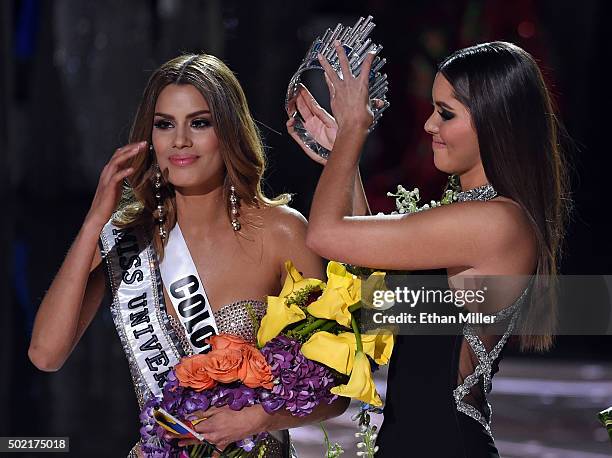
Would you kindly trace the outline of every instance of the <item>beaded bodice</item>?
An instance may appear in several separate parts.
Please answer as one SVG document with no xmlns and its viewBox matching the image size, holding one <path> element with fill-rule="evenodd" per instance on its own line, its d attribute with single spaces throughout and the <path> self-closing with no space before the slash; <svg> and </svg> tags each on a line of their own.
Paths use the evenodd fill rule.
<svg viewBox="0 0 612 458">
<path fill-rule="evenodd" d="M 256 300 L 243 300 L 232 303 L 223 306 L 214 313 L 216 324 L 220 333 L 226 333 L 234 335 L 254 344 L 256 343 L 256 327 L 266 311 L 266 303 Z M 192 354 L 191 348 L 186 339 L 185 333 L 180 323 L 172 316 L 168 314 L 168 320 L 173 332 L 173 340 L 184 355 L 188 355 Z"/>
<path fill-rule="evenodd" d="M 266 304 L 258 300 L 243 300 L 232 303 L 223 306 L 214 313 L 215 319 L 219 332 L 232 334 L 252 343 L 256 343 L 256 324 L 260 322 L 266 310 Z M 194 354 L 188 341 L 183 326 L 171 315 L 167 311 L 160 283 L 158 283 L 159 291 L 154 300 L 154 307 L 163 325 L 163 330 L 172 344 L 172 348 L 163 349 L 177 355 L 178 358 Z M 116 327 L 126 354 L 135 389 L 137 399 L 141 409 L 150 395 L 149 389 L 144 381 L 139 375 L 137 364 L 131 353 L 124 329 L 119 321 L 115 320 Z M 117 310 L 112 308 L 110 313 L 117 314 Z"/>
</svg>

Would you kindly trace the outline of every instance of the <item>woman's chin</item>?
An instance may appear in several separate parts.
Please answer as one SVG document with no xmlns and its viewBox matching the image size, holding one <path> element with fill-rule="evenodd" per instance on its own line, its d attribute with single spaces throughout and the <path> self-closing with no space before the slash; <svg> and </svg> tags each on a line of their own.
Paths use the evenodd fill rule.
<svg viewBox="0 0 612 458">
<path fill-rule="evenodd" d="M 168 175 L 167 180 L 173 185 L 175 189 L 182 189 L 186 190 L 191 189 L 211 189 L 222 185 L 224 180 L 224 176 L 222 173 L 216 174 L 212 174 L 194 170 L 174 170 L 170 169 Z"/>
<path fill-rule="evenodd" d="M 171 176 L 169 181 L 178 192 L 184 195 L 193 195 L 206 194 L 217 188 L 222 187 L 223 181 L 212 179 L 205 180 L 189 179 L 176 179 Z"/>
<path fill-rule="evenodd" d="M 456 173 L 454 169 L 448 162 L 445 158 L 441 157 L 443 155 L 436 153 L 434 153 L 434 165 L 436 169 L 446 174 L 451 174 Z"/>
</svg>

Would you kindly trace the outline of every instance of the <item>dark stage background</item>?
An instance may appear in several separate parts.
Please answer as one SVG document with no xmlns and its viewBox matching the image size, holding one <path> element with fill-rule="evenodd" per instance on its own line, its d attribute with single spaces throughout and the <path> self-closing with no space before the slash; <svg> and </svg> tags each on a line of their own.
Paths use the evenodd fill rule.
<svg viewBox="0 0 612 458">
<path fill-rule="evenodd" d="M 373 38 L 384 45 L 392 104 L 368 142 L 361 168 L 373 212 L 393 210 L 394 201 L 384 195 L 398 184 L 420 187 L 424 202 L 438 197 L 447 178 L 434 169 L 429 140 L 421 127 L 431 111 L 430 90 L 437 62 L 452 50 L 482 41 L 507 40 L 521 45 L 538 59 L 559 104 L 561 115 L 577 147 L 573 153 L 575 210 L 562 269 L 565 274 L 612 274 L 612 252 L 606 215 L 609 211 L 609 178 L 612 162 L 609 145 L 609 74 L 602 69 L 610 57 L 609 27 L 610 3 L 605 1 L 506 0 L 414 1 L 357 0 L 345 3 L 324 1 L 148 0 L 119 1 L 35 0 L 3 0 L 0 4 L 2 67 L 0 73 L 0 228 L 2 315 L 0 322 L 0 436 L 70 436 L 73 456 L 124 456 L 137 438 L 137 406 L 126 363 L 109 314 L 104 307 L 62 370 L 49 375 L 35 370 L 26 357 L 34 314 L 87 211 L 102 168 L 116 147 L 126 143 L 130 123 L 150 71 L 183 51 L 203 51 L 220 57 L 236 72 L 265 137 L 269 161 L 266 186 L 269 193 L 295 192 L 294 206 L 306 216 L 321 167 L 309 160 L 285 133 L 284 98 L 287 84 L 313 38 L 338 22 L 351 25 L 360 16 L 373 15 L 377 24 Z M 559 339 L 555 350 L 544 356 L 512 354 L 525 368 L 549 362 L 609 365 L 610 337 L 565 337 Z M 603 397 L 600 408 L 612 405 L 612 399 Z"/>
</svg>

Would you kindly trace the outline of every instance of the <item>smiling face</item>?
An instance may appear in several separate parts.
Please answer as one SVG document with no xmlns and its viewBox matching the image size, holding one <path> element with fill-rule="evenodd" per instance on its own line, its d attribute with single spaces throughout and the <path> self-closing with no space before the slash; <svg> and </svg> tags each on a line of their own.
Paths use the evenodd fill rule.
<svg viewBox="0 0 612 458">
<path fill-rule="evenodd" d="M 189 84 L 169 84 L 162 90 L 157 99 L 153 124 L 152 139 L 157 161 L 162 171 L 168 171 L 167 180 L 178 190 L 185 193 L 205 193 L 222 185 L 225 174 L 225 166 L 220 151 L 220 144 L 212 124 L 212 115 L 207 102 L 199 90 Z"/>
<path fill-rule="evenodd" d="M 424 125 L 425 131 L 432 135 L 432 148 L 434 152 L 434 163 L 437 169 L 446 173 L 462 175 L 476 169 L 482 169 L 477 133 L 472 124 L 471 117 L 466 107 L 454 97 L 452 87 L 448 81 L 442 74 L 438 73 L 435 78 L 432 91 L 434 110 Z"/>
</svg>

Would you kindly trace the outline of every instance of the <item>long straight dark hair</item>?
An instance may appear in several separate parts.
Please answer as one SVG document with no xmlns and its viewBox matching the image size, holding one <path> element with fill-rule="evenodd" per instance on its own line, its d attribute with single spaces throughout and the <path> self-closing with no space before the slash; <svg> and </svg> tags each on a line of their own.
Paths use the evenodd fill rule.
<svg viewBox="0 0 612 458">
<path fill-rule="evenodd" d="M 554 285 L 570 206 L 567 164 L 560 143 L 562 127 L 555 113 L 552 101 L 539 68 L 532 56 L 516 45 L 505 42 L 490 42 L 459 50 L 444 60 L 439 67 L 439 71 L 453 87 L 455 97 L 467 107 L 477 134 L 482 162 L 486 176 L 498 193 L 517 202 L 527 214 L 537 238 L 537 265 L 534 289 L 548 291 L 545 301 L 540 294 L 532 294 L 528 309 L 522 314 L 519 328 L 521 349 L 546 350 L 551 346 L 557 317 L 556 297 Z"/>
</svg>

